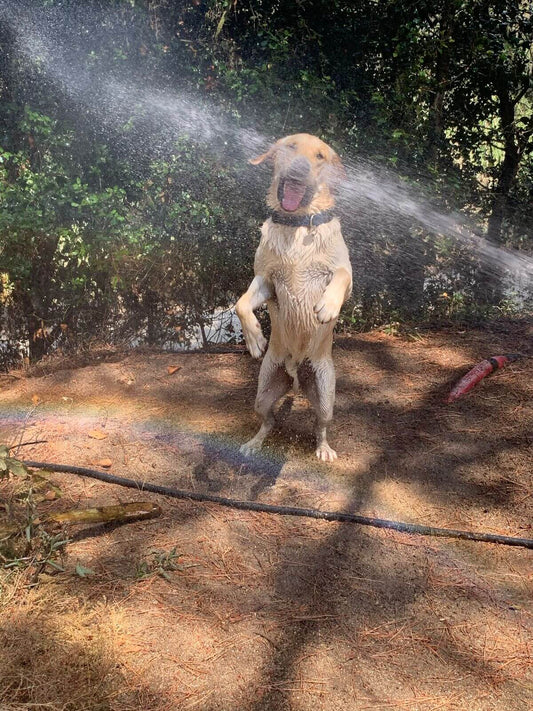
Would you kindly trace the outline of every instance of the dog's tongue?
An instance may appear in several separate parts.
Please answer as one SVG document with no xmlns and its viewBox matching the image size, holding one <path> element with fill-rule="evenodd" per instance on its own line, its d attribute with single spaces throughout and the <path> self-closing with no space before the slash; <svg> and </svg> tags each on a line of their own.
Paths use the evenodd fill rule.
<svg viewBox="0 0 533 711">
<path fill-rule="evenodd" d="M 286 211 L 294 211 L 298 209 L 304 196 L 306 189 L 305 184 L 288 180 L 286 180 L 283 187 L 283 194 L 281 202 L 282 208 Z"/>
</svg>

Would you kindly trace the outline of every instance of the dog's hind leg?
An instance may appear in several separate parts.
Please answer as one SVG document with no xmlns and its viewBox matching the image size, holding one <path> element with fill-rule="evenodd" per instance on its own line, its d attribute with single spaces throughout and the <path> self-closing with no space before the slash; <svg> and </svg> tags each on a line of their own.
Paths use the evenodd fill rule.
<svg viewBox="0 0 533 711">
<path fill-rule="evenodd" d="M 289 391 L 291 384 L 291 380 L 284 367 L 284 359 L 274 355 L 270 346 L 263 361 L 260 369 L 257 394 L 255 404 L 255 410 L 262 420 L 261 428 L 253 438 L 241 446 L 240 450 L 243 455 L 248 456 L 261 449 L 264 440 L 275 424 L 274 407 L 277 401 Z"/>
<path fill-rule="evenodd" d="M 325 462 L 337 460 L 337 454 L 327 443 L 326 428 L 332 419 L 335 396 L 335 372 L 332 359 L 326 357 L 315 361 L 303 361 L 298 370 L 299 381 L 303 391 L 311 403 L 315 411 L 317 419 L 316 432 L 317 441 L 316 450 L 316 457 Z"/>
</svg>

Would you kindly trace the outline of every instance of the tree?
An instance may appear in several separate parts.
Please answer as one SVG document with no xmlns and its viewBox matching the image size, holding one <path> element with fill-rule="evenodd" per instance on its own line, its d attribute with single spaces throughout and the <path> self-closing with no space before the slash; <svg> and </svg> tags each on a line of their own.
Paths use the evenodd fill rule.
<svg viewBox="0 0 533 711">
<path fill-rule="evenodd" d="M 531 248 L 533 163 L 531 60 L 532 15 L 525 0 L 439 0 L 402 3 L 397 0 L 316 0 L 304 3 L 207 1 L 192 2 L 28 0 L 1 14 L 0 41 L 0 249 L 2 253 L 0 287 L 16 311 L 35 359 L 66 333 L 73 339 L 127 337 L 158 343 L 181 339 L 191 323 L 202 324 L 210 311 L 229 307 L 250 276 L 268 176 L 248 169 L 245 161 L 260 141 L 303 130 L 319 134 L 343 154 L 370 161 L 377 176 L 381 166 L 394 167 L 405 183 L 423 189 L 428 203 L 473 214 L 495 243 Z M 412 221 L 362 201 L 347 206 L 343 224 L 353 248 L 356 277 L 353 308 L 359 323 L 372 325 L 398 319 L 464 318 L 491 312 L 505 294 L 475 268 L 475 257 L 445 235 L 433 236 Z M 202 112 L 206 104 L 216 141 L 200 140 Z"/>
</svg>

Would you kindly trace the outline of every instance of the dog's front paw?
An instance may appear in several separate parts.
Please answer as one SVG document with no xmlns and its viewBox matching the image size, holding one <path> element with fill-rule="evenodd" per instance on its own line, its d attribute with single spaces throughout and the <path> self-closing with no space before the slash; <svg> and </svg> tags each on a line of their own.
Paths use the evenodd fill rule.
<svg viewBox="0 0 533 711">
<path fill-rule="evenodd" d="M 244 337 L 248 351 L 253 358 L 257 359 L 261 358 L 265 351 L 268 343 L 262 332 L 260 324 L 256 319 L 251 329 L 244 329 Z"/>
<path fill-rule="evenodd" d="M 322 323 L 327 323 L 336 319 L 339 315 L 342 304 L 324 294 L 315 306 L 314 311 L 318 319 Z"/>
</svg>

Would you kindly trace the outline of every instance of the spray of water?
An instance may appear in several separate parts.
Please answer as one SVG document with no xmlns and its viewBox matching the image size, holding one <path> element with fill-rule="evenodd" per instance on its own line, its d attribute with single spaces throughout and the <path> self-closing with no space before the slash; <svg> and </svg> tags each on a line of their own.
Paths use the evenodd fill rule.
<svg viewBox="0 0 533 711">
<path fill-rule="evenodd" d="M 71 57 L 62 27 L 43 21 L 43 15 L 34 12 L 21 19 L 19 11 L 19 21 L 11 23 L 17 37 L 17 49 L 22 59 L 33 63 L 73 102 L 92 114 L 102 127 L 115 130 L 142 123 L 144 141 L 139 142 L 137 132 L 136 139 L 129 147 L 133 152 L 151 156 L 156 156 L 161 145 L 168 143 L 172 146 L 179 136 L 186 135 L 215 148 L 220 146 L 230 150 L 241 147 L 244 152 L 258 150 L 265 144 L 266 138 L 251 128 L 243 129 L 230 124 L 221 111 L 198 98 L 162 89 L 138 78 L 132 78 L 125 69 L 118 73 L 116 67 L 103 75 L 89 65 L 83 65 L 77 56 Z"/>
<path fill-rule="evenodd" d="M 364 198 L 378 209 L 392 210 L 399 217 L 417 223 L 433 234 L 449 237 L 471 248 L 486 271 L 491 271 L 511 277 L 514 282 L 526 286 L 533 282 L 533 259 L 528 255 L 496 246 L 475 232 L 464 215 L 443 212 L 435 209 L 411 187 L 406 185 L 393 175 L 380 172 L 379 179 L 372 167 L 361 161 L 356 163 L 349 161 L 348 166 L 349 179 L 343 187 L 343 194 L 341 199 L 344 204 L 356 204 Z"/>
<path fill-rule="evenodd" d="M 47 77 L 74 102 L 90 112 L 101 125 L 116 130 L 128 123 L 136 123 L 143 126 L 129 146 L 132 152 L 154 157 L 163 146 L 171 146 L 180 135 L 187 135 L 206 144 L 212 152 L 222 152 L 226 159 L 241 162 L 263 150 L 271 141 L 252 127 L 244 128 L 215 107 L 198 98 L 151 86 L 125 72 L 100 75 L 69 52 L 73 35 L 88 34 L 87 26 L 93 26 L 97 21 L 93 15 L 84 15 L 79 26 L 57 22 L 57 17 L 4 3 L 0 7 L 0 16 L 10 23 L 17 37 L 17 48 L 24 60 L 38 64 Z M 445 236 L 472 249 L 484 271 L 494 272 L 518 289 L 529 289 L 533 281 L 533 258 L 526 254 L 501 248 L 487 241 L 474 230 L 463 215 L 446 213 L 436 209 L 412 187 L 407 185 L 391 173 L 386 173 L 365 162 L 348 158 L 346 164 L 348 177 L 341 190 L 339 209 L 352 225 L 362 215 L 365 230 L 371 230 L 371 212 L 393 214 L 404 224 L 419 225 L 432 234 Z M 414 240 L 417 230 L 411 230 Z"/>
</svg>

